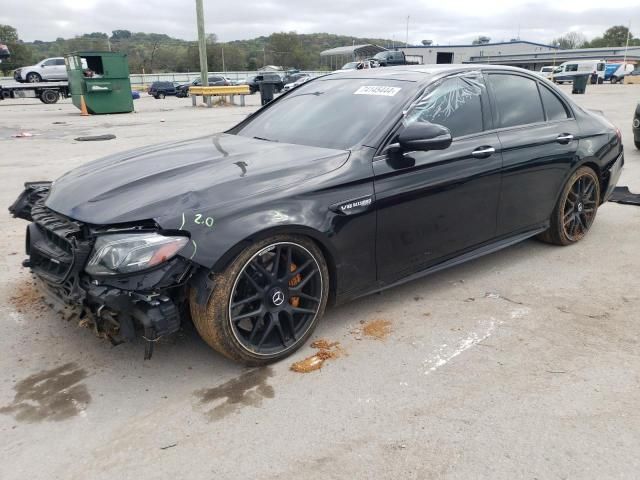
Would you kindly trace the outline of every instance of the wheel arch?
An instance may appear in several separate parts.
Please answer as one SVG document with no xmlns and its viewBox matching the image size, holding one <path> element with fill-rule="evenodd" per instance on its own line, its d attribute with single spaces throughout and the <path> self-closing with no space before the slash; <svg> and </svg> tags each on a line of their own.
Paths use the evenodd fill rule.
<svg viewBox="0 0 640 480">
<path fill-rule="evenodd" d="M 559 202 L 560 197 L 567 182 L 576 171 L 580 168 L 585 166 L 590 168 L 595 171 L 597 178 L 598 176 L 601 192 L 604 187 L 603 183 L 604 181 L 601 168 L 598 164 L 596 158 L 589 157 L 581 160 L 572 165 L 572 168 L 568 169 L 568 170 L 560 185 L 558 192 L 556 194 L 556 198 L 554 202 L 554 206 Z"/>
<path fill-rule="evenodd" d="M 279 235 L 292 235 L 303 236 L 314 242 L 322 252 L 325 261 L 329 272 L 329 302 L 333 303 L 336 297 L 337 277 L 337 252 L 333 245 L 327 236 L 321 232 L 308 226 L 300 225 L 281 225 L 267 228 L 253 233 L 237 242 L 223 253 L 214 264 L 210 272 L 217 273 L 224 271 L 233 260 L 245 249 L 254 243 L 261 240 Z M 204 283 L 198 280 L 198 276 L 196 276 L 194 286 L 199 289 L 206 288 L 207 282 Z M 201 270 L 207 270 L 207 276 L 210 271 L 203 266 Z M 206 292 L 207 298 L 211 292 Z"/>
</svg>

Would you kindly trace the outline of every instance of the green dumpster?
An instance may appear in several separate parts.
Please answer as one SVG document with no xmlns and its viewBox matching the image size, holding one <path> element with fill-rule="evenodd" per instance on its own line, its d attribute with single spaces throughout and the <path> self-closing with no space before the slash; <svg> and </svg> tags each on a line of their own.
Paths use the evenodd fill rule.
<svg viewBox="0 0 640 480">
<path fill-rule="evenodd" d="M 88 113 L 93 114 L 125 113 L 132 112 L 134 108 L 131 91 L 128 63 L 126 54 L 114 52 L 85 51 L 72 53 L 65 56 L 65 62 L 68 75 L 69 87 L 74 105 L 82 111 L 84 104 Z"/>
<path fill-rule="evenodd" d="M 572 94 L 583 94 L 585 93 L 590 76 L 588 73 L 583 75 L 576 75 L 573 79 Z"/>
</svg>

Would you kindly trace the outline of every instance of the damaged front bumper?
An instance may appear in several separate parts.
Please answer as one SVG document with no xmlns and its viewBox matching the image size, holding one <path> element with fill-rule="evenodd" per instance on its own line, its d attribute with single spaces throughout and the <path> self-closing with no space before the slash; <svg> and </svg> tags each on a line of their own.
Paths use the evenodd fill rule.
<svg viewBox="0 0 640 480">
<path fill-rule="evenodd" d="M 47 182 L 25 183 L 25 190 L 9 209 L 13 216 L 29 220 L 26 237 L 26 251 L 28 258 L 22 264 L 30 269 L 37 279 L 48 304 L 68 319 L 78 317 L 82 323 L 92 326 L 98 334 L 107 338 L 115 344 L 134 339 L 140 330 L 145 341 L 145 358 L 150 358 L 154 344 L 160 337 L 173 333 L 179 329 L 182 317 L 185 313 L 186 289 L 185 285 L 194 270 L 193 264 L 184 258 L 177 256 L 149 270 L 128 274 L 97 277 L 86 274 L 85 267 L 96 239 L 96 228 L 61 215 L 46 208 L 45 203 L 51 184 Z"/>
</svg>

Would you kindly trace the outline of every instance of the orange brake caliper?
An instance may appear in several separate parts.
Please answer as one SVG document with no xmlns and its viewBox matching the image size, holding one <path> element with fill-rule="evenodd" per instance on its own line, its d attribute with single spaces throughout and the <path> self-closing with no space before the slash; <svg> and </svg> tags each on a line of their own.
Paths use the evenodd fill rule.
<svg viewBox="0 0 640 480">
<path fill-rule="evenodd" d="M 303 279 L 299 273 L 289 280 L 289 286 L 293 288 L 299 284 Z M 300 297 L 294 296 L 289 298 L 289 302 L 294 308 L 298 308 L 300 303 Z M 297 264 L 291 263 L 290 266 L 290 271 L 295 272 L 297 268 Z"/>
</svg>

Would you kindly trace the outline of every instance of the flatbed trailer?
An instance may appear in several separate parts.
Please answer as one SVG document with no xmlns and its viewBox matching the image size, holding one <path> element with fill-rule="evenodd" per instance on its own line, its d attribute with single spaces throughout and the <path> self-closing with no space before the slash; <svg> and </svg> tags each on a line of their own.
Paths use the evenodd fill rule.
<svg viewBox="0 0 640 480">
<path fill-rule="evenodd" d="M 70 95 L 68 82 L 50 82 L 28 83 L 6 82 L 0 84 L 0 100 L 8 99 L 27 98 L 37 98 L 46 104 L 55 104 L 61 97 L 66 99 Z"/>
</svg>

